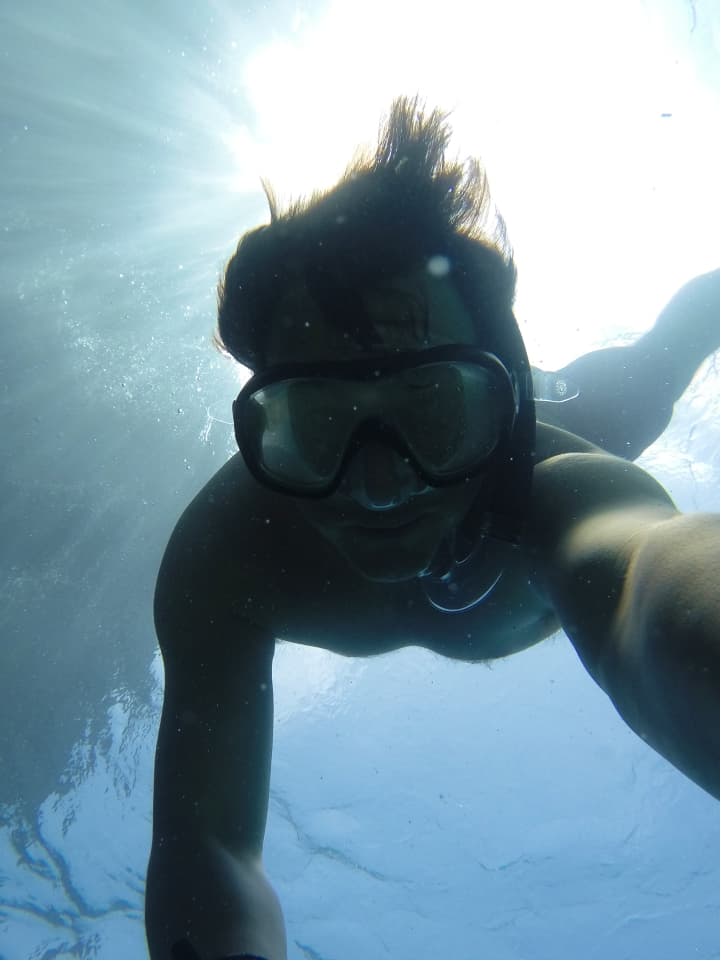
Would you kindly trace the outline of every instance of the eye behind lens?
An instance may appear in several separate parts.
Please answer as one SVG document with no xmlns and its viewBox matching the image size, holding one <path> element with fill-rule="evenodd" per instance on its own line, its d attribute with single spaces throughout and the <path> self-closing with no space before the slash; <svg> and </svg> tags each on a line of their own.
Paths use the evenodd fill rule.
<svg viewBox="0 0 721 961">
<path fill-rule="evenodd" d="M 412 453 L 427 474 L 442 483 L 467 472 L 473 473 L 489 461 L 498 447 L 513 413 L 508 409 L 511 393 L 508 385 L 504 385 L 494 370 L 476 364 L 459 362 L 425 365 L 413 371 L 413 376 L 406 378 L 407 392 L 406 403 L 396 411 L 397 428 L 405 438 Z"/>
</svg>

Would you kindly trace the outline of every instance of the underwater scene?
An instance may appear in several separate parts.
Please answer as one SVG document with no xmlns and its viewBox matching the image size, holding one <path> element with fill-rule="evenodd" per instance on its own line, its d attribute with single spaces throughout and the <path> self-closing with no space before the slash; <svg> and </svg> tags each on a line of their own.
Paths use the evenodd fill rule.
<svg viewBox="0 0 721 961">
<path fill-rule="evenodd" d="M 716 799 L 630 729 L 557 624 L 536 637 L 525 603 L 551 617 L 534 594 L 519 592 L 513 623 L 526 639 L 488 650 L 461 626 L 469 610 L 491 625 L 516 561 L 504 559 L 465 589 L 464 574 L 485 564 L 454 529 L 445 568 L 435 553 L 406 589 L 407 572 L 389 561 L 399 537 L 414 550 L 422 541 L 386 520 L 402 504 L 453 499 L 454 483 L 490 474 L 508 448 L 506 479 L 494 489 L 500 507 L 530 498 L 532 418 L 579 436 L 650 473 L 683 513 L 719 511 L 718 213 L 719 125 L 719 11 L 710 0 L 554 0 L 540 5 L 529 0 L 326 0 L 95 2 L 0 4 L 1 373 L 0 958 L 146 958 L 145 883 L 153 834 L 154 763 L 166 678 L 152 616 L 156 579 L 171 534 L 185 509 L 218 472 L 236 470 L 239 438 L 259 493 L 246 511 L 232 483 L 206 488 L 208 513 L 224 503 L 240 520 L 216 569 L 201 529 L 196 555 L 181 546 L 162 583 L 187 599 L 186 573 L 200 591 L 167 630 L 192 636 L 196 660 L 172 662 L 184 678 L 209 676 L 208 718 L 230 682 L 212 671 L 216 590 L 279 638 L 272 669 L 274 715 L 247 736 L 270 780 L 262 864 L 283 909 L 289 958 L 710 958 L 719 957 L 719 813 Z M 336 184 L 361 147 L 374 154 L 379 126 L 399 102 L 398 127 L 417 134 L 417 111 L 443 111 L 447 159 L 480 158 L 493 200 L 483 211 L 497 247 L 498 289 L 517 270 L 513 310 L 521 337 L 449 356 L 447 345 L 471 340 L 468 313 L 450 289 L 448 256 L 430 258 L 427 275 L 392 270 L 391 293 L 362 301 L 378 342 L 339 350 L 348 367 L 332 368 L 337 396 L 370 411 L 380 389 L 356 358 L 385 344 L 401 355 L 382 376 L 395 411 L 383 425 L 355 413 L 333 430 L 293 421 L 306 376 L 298 363 L 274 395 L 267 383 L 240 395 L 265 418 L 261 443 L 233 404 L 261 353 L 272 366 L 327 359 L 336 335 L 323 326 L 356 310 L 333 289 L 315 335 L 314 290 L 338 268 L 330 253 L 296 284 L 303 251 L 290 220 L 266 291 L 260 267 L 225 285 L 272 303 L 253 330 L 263 348 L 217 348 L 218 284 L 242 235 Z M 173 901 L 214 890 L 206 914 L 166 933 L 175 957 L 278 956 L 272 938 L 237 946 L 190 816 L 184 813 L 166 829 L 179 851 L 153 877 L 172 875 Z M 419 399 L 417 345 L 392 332 L 397 305 L 422 324 L 438 390 L 426 410 L 449 445 L 468 400 L 487 390 L 486 446 L 460 437 L 448 461 L 398 397 Z M 379 522 L 368 535 L 372 558 L 328 534 L 342 561 L 271 507 L 298 498 L 310 530 L 326 531 L 325 496 L 347 496 Z M 170 738 L 157 775 L 178 797 L 198 787 L 217 743 L 193 733 L 184 769 Z M 380 227 L 359 243 L 360 274 L 397 248 L 428 254 L 414 228 L 395 245 L 392 203 L 377 202 Z M 402 492 L 386 490 L 355 447 L 387 439 Z M 243 796 L 230 733 L 226 755 L 211 764 L 217 797 Z M 276 290 L 285 277 L 302 319 L 286 347 L 261 325 L 294 314 Z M 535 450 L 584 450 L 537 429 Z M 149 910 L 157 918 L 174 917 L 159 894 Z M 206 953 L 225 923 L 231 940 Z M 252 923 L 277 910 L 270 894 Z M 390 145 L 387 169 L 406 177 Z M 262 825 L 264 797 L 247 815 Z M 379 564 L 366 592 L 363 565 Z"/>
</svg>

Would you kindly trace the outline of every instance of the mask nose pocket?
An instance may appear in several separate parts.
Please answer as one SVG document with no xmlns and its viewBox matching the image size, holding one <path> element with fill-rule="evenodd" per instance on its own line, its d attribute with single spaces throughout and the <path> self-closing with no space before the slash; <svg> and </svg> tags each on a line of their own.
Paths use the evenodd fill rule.
<svg viewBox="0 0 721 961">
<path fill-rule="evenodd" d="M 413 497 L 428 489 L 427 485 L 404 456 L 392 446 L 380 442 L 368 441 L 359 448 L 353 455 L 344 474 L 340 487 L 342 492 L 353 499 L 365 509 L 377 511 L 391 510 L 407 502 Z"/>
</svg>

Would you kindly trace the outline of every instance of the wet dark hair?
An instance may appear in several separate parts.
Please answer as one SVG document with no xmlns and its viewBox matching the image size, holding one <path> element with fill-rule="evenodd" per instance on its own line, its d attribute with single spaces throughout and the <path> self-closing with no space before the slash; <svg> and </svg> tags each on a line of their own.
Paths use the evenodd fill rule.
<svg viewBox="0 0 721 961">
<path fill-rule="evenodd" d="M 365 348 L 375 344 L 375 332 L 364 307 L 363 292 L 382 288 L 396 276 L 428 263 L 443 264 L 473 317 L 480 345 L 503 356 L 509 325 L 516 327 L 512 312 L 516 272 L 503 221 L 492 204 L 486 174 L 477 159 L 461 163 L 445 159 L 450 133 L 446 115 L 437 109 L 427 114 L 417 98 L 395 99 L 373 155 L 358 157 L 333 189 L 293 204 L 281 213 L 271 189 L 264 185 L 270 208 L 271 224 L 249 231 L 241 239 L 218 287 L 217 345 L 254 371 L 263 368 L 268 333 L 285 294 L 304 289 L 328 320 L 337 323 Z M 406 310 L 411 323 L 417 323 L 417 309 Z"/>
</svg>

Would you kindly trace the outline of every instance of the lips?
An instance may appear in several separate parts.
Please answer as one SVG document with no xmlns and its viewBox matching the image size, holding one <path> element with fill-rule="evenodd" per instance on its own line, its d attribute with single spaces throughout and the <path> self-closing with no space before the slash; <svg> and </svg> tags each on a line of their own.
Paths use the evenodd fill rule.
<svg viewBox="0 0 721 961">
<path fill-rule="evenodd" d="M 365 531 L 378 532 L 400 532 L 415 526 L 430 515 L 437 512 L 437 506 L 434 498 L 427 495 L 398 507 L 385 510 L 363 510 L 356 503 L 349 499 L 345 501 L 341 509 L 340 514 L 336 514 L 336 524 L 339 520 L 341 526 Z"/>
<path fill-rule="evenodd" d="M 426 515 L 422 514 L 410 518 L 406 517 L 400 518 L 385 518 L 376 520 L 366 519 L 349 525 L 364 532 L 383 534 L 396 534 L 405 532 L 418 524 L 418 522 Z"/>
</svg>

